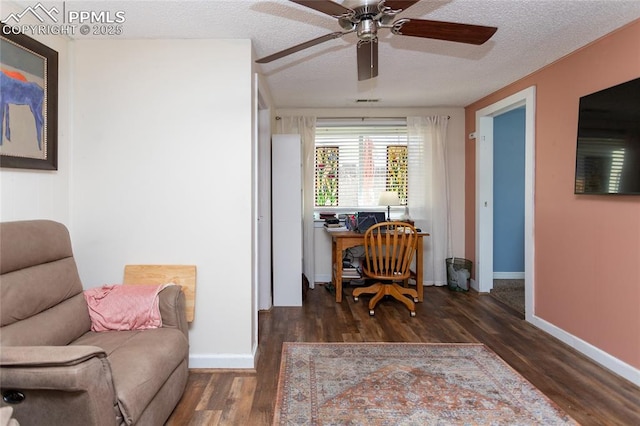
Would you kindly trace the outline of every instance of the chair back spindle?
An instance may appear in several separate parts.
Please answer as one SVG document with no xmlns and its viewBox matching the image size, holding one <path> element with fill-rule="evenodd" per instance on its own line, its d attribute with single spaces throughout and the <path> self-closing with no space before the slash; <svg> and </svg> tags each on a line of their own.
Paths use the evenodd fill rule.
<svg viewBox="0 0 640 426">
<path fill-rule="evenodd" d="M 415 229 L 412 225 L 402 222 L 386 222 L 377 224 L 369 228 L 364 236 L 365 258 L 365 266 L 372 278 L 394 280 L 404 280 L 410 277 L 410 266 L 416 251 L 417 237 Z"/>
</svg>

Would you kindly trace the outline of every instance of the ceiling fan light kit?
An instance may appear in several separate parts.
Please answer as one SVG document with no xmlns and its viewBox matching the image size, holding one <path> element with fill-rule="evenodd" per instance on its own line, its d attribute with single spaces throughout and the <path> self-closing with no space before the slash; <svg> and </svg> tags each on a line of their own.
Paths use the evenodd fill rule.
<svg viewBox="0 0 640 426">
<path fill-rule="evenodd" d="M 305 42 L 256 60 L 257 63 L 267 63 L 330 40 L 355 32 L 358 38 L 357 49 L 357 71 L 359 81 L 371 79 L 378 75 L 378 30 L 383 28 L 391 30 L 391 34 L 442 40 L 478 45 L 483 44 L 493 36 L 498 28 L 476 25 L 408 18 L 395 20 L 396 15 L 419 1 L 417 0 L 384 0 L 377 2 L 361 0 L 354 7 L 350 8 L 330 0 L 290 0 L 290 1 L 326 14 L 338 19 L 338 23 L 344 31 L 334 32 Z"/>
</svg>

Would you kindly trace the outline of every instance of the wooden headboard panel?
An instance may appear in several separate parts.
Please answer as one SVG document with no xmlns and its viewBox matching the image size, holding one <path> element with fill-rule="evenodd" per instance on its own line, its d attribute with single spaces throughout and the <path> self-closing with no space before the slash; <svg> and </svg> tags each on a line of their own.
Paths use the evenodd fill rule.
<svg viewBox="0 0 640 426">
<path fill-rule="evenodd" d="M 128 285 L 143 284 L 141 285 L 162 284 L 172 282 L 181 286 L 185 295 L 186 305 L 186 316 L 188 322 L 192 322 L 194 318 L 196 277 L 196 265 L 125 265 L 123 284 Z"/>
</svg>

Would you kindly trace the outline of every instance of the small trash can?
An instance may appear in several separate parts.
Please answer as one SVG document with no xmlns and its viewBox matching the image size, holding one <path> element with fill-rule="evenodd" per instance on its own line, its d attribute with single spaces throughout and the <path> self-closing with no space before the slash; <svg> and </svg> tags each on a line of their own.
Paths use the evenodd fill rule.
<svg viewBox="0 0 640 426">
<path fill-rule="evenodd" d="M 448 289 L 455 291 L 469 291 L 469 280 L 471 276 L 472 268 L 472 262 L 466 258 L 446 258 L 447 279 Z"/>
</svg>

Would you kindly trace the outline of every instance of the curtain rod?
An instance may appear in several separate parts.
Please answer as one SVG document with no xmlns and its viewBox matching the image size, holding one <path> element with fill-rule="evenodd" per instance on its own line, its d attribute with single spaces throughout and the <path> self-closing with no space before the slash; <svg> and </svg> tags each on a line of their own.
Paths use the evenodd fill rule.
<svg viewBox="0 0 640 426">
<path fill-rule="evenodd" d="M 339 119 L 352 120 L 359 119 L 363 121 L 366 119 L 397 119 L 406 118 L 406 116 L 402 116 L 398 117 L 317 117 L 321 119 L 332 120 Z M 281 120 L 282 116 L 276 116 L 275 119 L 277 120 Z M 448 115 L 447 116 L 447 120 L 448 119 L 452 118 Z"/>
</svg>

